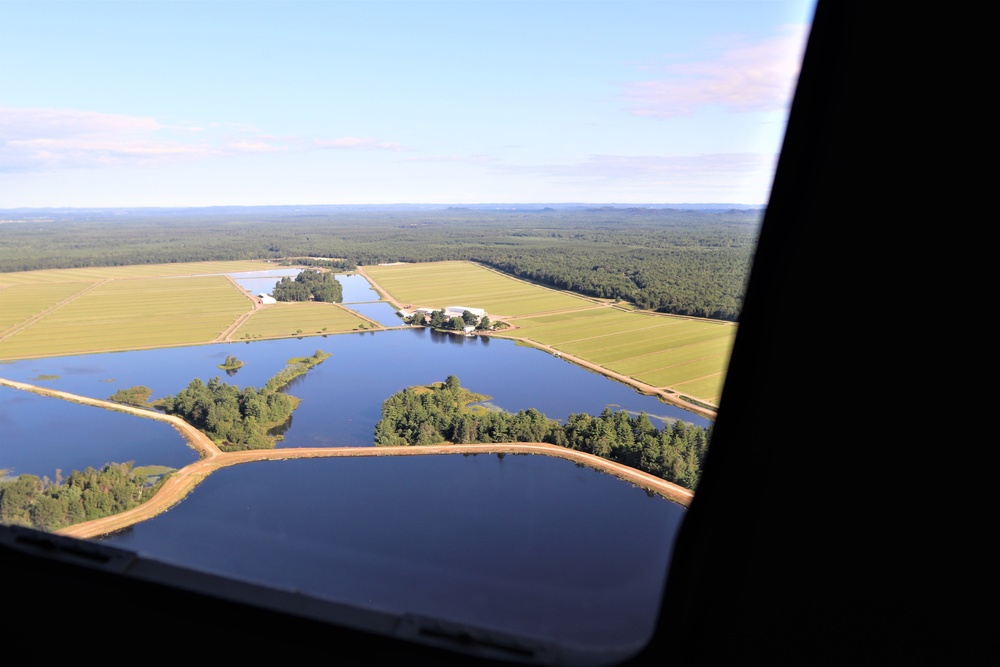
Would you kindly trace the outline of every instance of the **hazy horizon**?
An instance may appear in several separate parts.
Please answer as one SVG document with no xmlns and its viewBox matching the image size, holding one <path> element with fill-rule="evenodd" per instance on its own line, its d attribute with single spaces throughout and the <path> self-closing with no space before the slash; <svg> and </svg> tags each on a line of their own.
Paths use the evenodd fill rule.
<svg viewBox="0 0 1000 667">
<path fill-rule="evenodd" d="M 723 202 L 694 202 L 672 203 L 646 202 L 629 203 L 613 202 L 480 202 L 467 203 L 447 202 L 420 203 L 401 202 L 395 203 L 327 204 L 267 204 L 261 205 L 221 204 L 202 206 L 53 206 L 0 208 L 4 212 L 29 211 L 118 211 L 238 209 L 284 208 L 289 209 L 381 209 L 460 210 L 464 209 L 519 210 L 546 208 L 556 209 L 631 208 L 672 209 L 751 209 L 765 208 L 767 204 L 751 205 Z"/>
</svg>

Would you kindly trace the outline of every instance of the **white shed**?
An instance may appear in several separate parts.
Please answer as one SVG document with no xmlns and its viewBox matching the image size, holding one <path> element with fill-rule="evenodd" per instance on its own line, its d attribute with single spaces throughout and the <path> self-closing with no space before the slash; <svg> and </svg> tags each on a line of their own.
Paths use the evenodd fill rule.
<svg viewBox="0 0 1000 667">
<path fill-rule="evenodd" d="M 468 311 L 475 315 L 480 319 L 487 313 L 484 309 L 475 308 L 458 306 L 447 306 L 444 311 L 447 317 L 462 317 L 465 311 Z"/>
</svg>

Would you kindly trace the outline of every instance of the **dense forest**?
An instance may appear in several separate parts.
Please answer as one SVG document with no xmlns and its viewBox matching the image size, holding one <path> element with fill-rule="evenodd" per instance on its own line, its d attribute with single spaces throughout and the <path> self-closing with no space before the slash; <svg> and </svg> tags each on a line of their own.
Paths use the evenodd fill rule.
<svg viewBox="0 0 1000 667">
<path fill-rule="evenodd" d="M 51 532 L 66 526 L 123 512 L 139 505 L 153 496 L 166 478 L 158 474 L 150 475 L 136 473 L 131 463 L 108 463 L 99 471 L 91 467 L 81 471 L 74 471 L 63 480 L 60 470 L 56 470 L 56 480 L 23 474 L 11 479 L 2 479 L 4 471 L 0 469 L 0 524 L 26 526 Z"/>
<path fill-rule="evenodd" d="M 677 420 L 670 427 L 658 430 L 644 412 L 634 417 L 623 411 L 614 412 L 607 408 L 598 416 L 572 413 L 563 425 L 532 408 L 512 414 L 469 404 L 487 400 L 488 396 L 474 393 L 462 387 L 457 377 L 450 375 L 444 382 L 424 387 L 409 387 L 395 394 L 383 403 L 381 417 L 375 428 L 375 445 L 380 446 L 430 445 L 448 442 L 458 444 L 525 442 L 544 442 L 590 453 L 643 471 L 690 489 L 695 489 L 700 478 L 701 466 L 708 448 L 711 430 Z"/>
<path fill-rule="evenodd" d="M 538 283 L 591 296 L 622 299 L 648 310 L 737 321 L 763 210 L 736 210 L 594 207 L 491 210 L 483 208 L 375 209 L 318 206 L 202 209 L 4 211 L 0 272 L 41 269 L 219 260 L 281 260 L 295 257 L 296 263 L 340 270 L 381 263 L 471 260 Z"/>
</svg>

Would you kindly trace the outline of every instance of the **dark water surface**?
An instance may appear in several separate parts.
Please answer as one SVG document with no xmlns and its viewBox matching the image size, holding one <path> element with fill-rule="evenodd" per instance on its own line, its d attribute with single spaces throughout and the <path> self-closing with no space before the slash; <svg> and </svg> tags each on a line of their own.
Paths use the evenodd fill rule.
<svg viewBox="0 0 1000 667">
<path fill-rule="evenodd" d="M 254 295 L 265 294 L 271 294 L 276 283 L 283 277 L 288 277 L 293 278 L 300 273 L 300 269 L 285 268 L 281 269 L 247 272 L 239 272 L 227 274 L 232 278 L 244 289 Z"/>
<path fill-rule="evenodd" d="M 240 465 L 215 472 L 176 508 L 101 541 L 171 562 L 301 591 L 327 599 L 391 613 L 415 613 L 557 643 L 585 651 L 634 651 L 652 635 L 673 539 L 684 513 L 681 507 L 597 471 L 564 460 L 541 456 L 444 455 L 436 456 L 291 460 Z"/>
<path fill-rule="evenodd" d="M 346 308 L 355 311 L 364 316 L 377 322 L 383 326 L 391 327 L 404 325 L 402 318 L 396 314 L 398 311 L 389 304 L 385 302 L 373 302 L 371 303 L 360 303 L 344 304 Z"/>
<path fill-rule="evenodd" d="M 500 630 L 599 653 L 638 650 L 652 632 L 675 533 L 684 508 L 608 475 L 567 461 L 541 456 L 435 456 L 340 458 L 248 463 L 215 472 L 172 510 L 101 541 L 169 562 L 309 593 L 326 599 L 394 613 L 411 612 Z M 239 387 L 263 385 L 292 359 L 323 350 L 333 355 L 285 388 L 301 400 L 277 447 L 370 446 L 384 399 L 409 386 L 440 382 L 455 374 L 466 389 L 491 396 L 488 402 L 510 412 L 534 408 L 562 422 L 572 413 L 598 414 L 605 408 L 647 413 L 659 429 L 678 418 L 705 427 L 709 421 L 544 352 L 506 340 L 448 335 L 418 327 L 397 330 L 26 360 L 0 364 L 0 377 L 102 399 L 118 390 L 141 385 L 152 389 L 152 400 L 181 391 L 196 377 L 206 382 L 215 377 Z M 175 429 L 164 423 L 0 387 L 0 471 L 48 476 L 112 462 L 183 467 L 198 457 Z M 391 306 L 381 301 L 362 277 L 341 276 L 347 306 L 386 324 L 399 322 Z M 231 375 L 216 367 L 232 354 L 246 364 Z"/>
<path fill-rule="evenodd" d="M 262 386 L 293 358 L 311 355 L 319 348 L 333 355 L 288 385 L 287 392 L 302 399 L 278 447 L 327 446 L 371 446 L 383 400 L 406 387 L 443 381 L 454 374 L 468 390 L 492 396 L 490 402 L 509 412 L 536 408 L 552 419 L 563 421 L 572 413 L 599 414 L 606 406 L 614 410 L 646 411 L 658 428 L 677 418 L 706 427 L 709 421 L 641 394 L 629 387 L 545 353 L 507 340 L 444 334 L 420 327 L 397 330 L 137 351 L 24 360 L 0 365 L 0 377 L 105 400 L 117 390 L 139 385 L 153 389 L 152 399 L 180 392 L 196 377 L 207 383 L 213 376 L 238 387 Z M 18 433 L 4 433 L 3 449 L 32 450 L 31 423 L 26 421 Z M 79 410 L 79 448 L 84 448 L 88 432 L 103 437 L 104 425 L 91 424 L 83 415 L 105 412 L 99 409 Z M 246 364 L 231 376 L 216 367 L 229 355 L 235 355 Z M 0 404 L 0 424 L 16 410 Z M 39 432 L 45 433 L 44 417 L 38 423 Z"/>
<path fill-rule="evenodd" d="M 276 283 L 283 277 L 295 278 L 302 270 L 291 268 L 278 269 L 252 272 L 240 272 L 228 274 L 244 289 L 255 295 L 262 293 L 271 294 Z M 342 287 L 342 301 L 345 304 L 381 301 L 381 296 L 364 277 L 356 274 L 336 274 L 336 278 Z"/>
<path fill-rule="evenodd" d="M 347 304 L 366 302 L 378 301 L 382 298 L 377 291 L 373 288 L 368 280 L 363 276 L 355 274 L 337 274 L 337 280 L 341 283 L 342 289 L 342 303 Z"/>
<path fill-rule="evenodd" d="M 57 469 L 65 476 L 72 471 L 92 467 L 99 470 L 107 463 L 133 462 L 136 466 L 157 465 L 179 468 L 199 460 L 198 452 L 188 446 L 180 434 L 169 424 L 62 400 L 47 398 L 33 393 L 0 386 L 0 470 L 7 470 L 9 474 L 28 474 L 55 479 Z"/>
</svg>

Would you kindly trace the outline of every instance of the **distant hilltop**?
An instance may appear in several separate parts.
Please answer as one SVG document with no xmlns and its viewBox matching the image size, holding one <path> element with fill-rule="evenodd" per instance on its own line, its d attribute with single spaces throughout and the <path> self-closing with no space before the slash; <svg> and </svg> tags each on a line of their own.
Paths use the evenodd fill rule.
<svg viewBox="0 0 1000 667">
<path fill-rule="evenodd" d="M 504 211 L 528 212 L 640 210 L 663 209 L 708 211 L 763 210 L 766 206 L 725 203 L 646 203 L 642 204 L 600 203 L 524 203 L 520 204 L 496 203 L 462 204 L 401 204 L 287 205 L 251 206 L 167 207 L 132 207 L 82 208 L 68 207 L 0 209 L 0 222 L 10 222 L 95 215 L 123 217 L 151 215 L 165 216 L 194 214 L 207 216 L 218 215 L 276 214 L 290 216 L 319 216 L 337 213 L 387 211 Z"/>
</svg>

